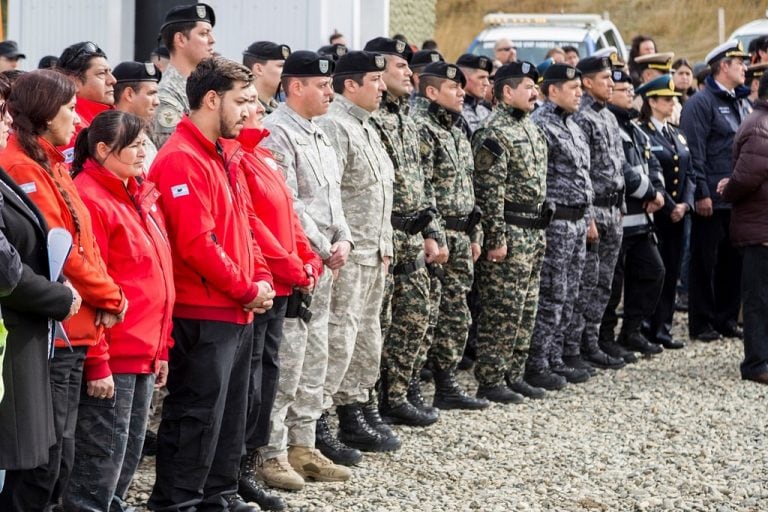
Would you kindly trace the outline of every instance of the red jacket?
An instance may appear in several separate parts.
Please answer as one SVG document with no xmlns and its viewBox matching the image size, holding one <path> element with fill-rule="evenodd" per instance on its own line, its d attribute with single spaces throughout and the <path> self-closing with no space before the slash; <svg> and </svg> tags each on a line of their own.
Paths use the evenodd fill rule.
<svg viewBox="0 0 768 512">
<path fill-rule="evenodd" d="M 227 172 L 221 140 L 213 145 L 185 115 L 157 155 L 149 171 L 149 179 L 156 183 L 161 194 L 160 205 L 165 217 L 172 248 L 176 297 L 174 317 L 220 321 L 244 324 L 251 322 L 254 315 L 244 312 L 241 306 L 252 301 L 258 294 L 257 280 L 272 282 L 272 277 L 250 230 L 247 209 L 247 193 L 237 178 L 237 173 Z"/>
<path fill-rule="evenodd" d="M 76 99 L 75 110 L 78 115 L 80 122 L 76 124 L 76 132 L 68 144 L 58 148 L 64 156 L 67 164 L 71 163 L 73 159 L 73 152 L 76 139 L 82 129 L 89 126 L 97 115 L 104 111 L 114 109 L 114 106 L 77 97 Z"/>
<path fill-rule="evenodd" d="M 83 302 L 79 313 L 63 324 L 72 344 L 78 346 L 90 346 L 100 343 L 106 344 L 103 334 L 103 328 L 95 325 L 96 310 L 104 310 L 113 314 L 121 314 L 125 305 L 125 299 L 120 288 L 108 274 L 93 233 L 91 218 L 88 210 L 82 201 L 63 161 L 64 156 L 42 137 L 37 140 L 47 154 L 52 174 L 48 172 L 24 153 L 13 134 L 5 151 L 0 151 L 0 164 L 36 205 L 44 216 L 49 228 L 63 227 L 73 235 L 73 247 L 62 271 L 81 295 Z M 86 380 L 94 380 L 109 375 L 108 366 L 104 363 L 95 368 L 86 366 Z M 69 209 L 70 204 L 78 218 L 79 231 Z M 69 197 L 69 206 L 65 201 L 59 189 L 65 191 Z M 66 346 L 62 340 L 56 340 L 56 347 Z"/>
<path fill-rule="evenodd" d="M 152 183 L 147 181 L 140 184 L 132 177 L 126 185 L 112 173 L 90 159 L 74 180 L 83 201 L 91 213 L 94 234 L 109 273 L 122 288 L 130 305 L 123 322 L 106 331 L 109 352 L 99 350 L 101 346 L 92 347 L 88 353 L 88 360 L 108 360 L 111 373 L 146 374 L 155 372 L 157 360 L 168 360 L 168 349 L 172 346 L 171 329 L 171 317 L 175 296 L 173 281 L 172 259 L 163 218 L 156 205 L 160 194 Z"/>
<path fill-rule="evenodd" d="M 267 130 L 251 129 L 243 129 L 237 140 L 241 143 L 244 154 L 240 162 L 240 168 L 245 178 L 249 191 L 253 213 L 250 217 L 254 235 L 274 277 L 276 296 L 289 296 L 295 286 L 306 286 L 310 283 L 303 266 L 310 265 L 313 269 L 314 275 L 319 276 L 323 269 L 322 259 L 312 250 L 293 207 L 293 196 L 269 150 L 258 147 L 258 143 L 269 135 Z"/>
</svg>

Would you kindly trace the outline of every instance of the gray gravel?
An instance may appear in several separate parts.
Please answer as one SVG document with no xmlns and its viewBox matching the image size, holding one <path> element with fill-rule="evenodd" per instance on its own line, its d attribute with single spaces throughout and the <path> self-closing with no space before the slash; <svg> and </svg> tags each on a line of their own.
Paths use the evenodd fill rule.
<svg viewBox="0 0 768 512">
<path fill-rule="evenodd" d="M 301 493 L 282 493 L 293 511 L 408 511 L 613 510 L 751 511 L 768 510 L 768 445 L 765 438 L 768 386 L 741 381 L 738 370 L 743 345 L 736 339 L 707 344 L 690 342 L 684 350 L 669 351 L 618 371 L 603 371 L 586 383 L 552 393 L 545 399 L 516 406 L 493 405 L 483 412 L 443 411 L 439 422 L 428 429 L 398 428 L 404 448 L 392 454 L 371 454 L 354 471 L 352 482 L 341 484 L 309 483 Z M 128 500 L 138 505 L 145 503 L 153 480 L 153 458 L 144 460 Z M 469 374 L 462 372 L 461 381 L 474 392 L 475 384 Z M 424 391 L 431 396 L 431 384 Z"/>
</svg>

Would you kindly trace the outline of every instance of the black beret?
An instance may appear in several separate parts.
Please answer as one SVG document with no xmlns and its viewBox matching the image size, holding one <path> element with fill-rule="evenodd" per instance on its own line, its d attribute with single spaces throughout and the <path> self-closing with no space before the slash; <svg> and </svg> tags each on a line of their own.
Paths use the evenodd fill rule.
<svg viewBox="0 0 768 512">
<path fill-rule="evenodd" d="M 554 63 L 546 69 L 543 75 L 543 83 L 555 83 L 568 81 L 580 78 L 582 73 L 576 68 L 567 64 L 559 63 Z"/>
<path fill-rule="evenodd" d="M 160 46 L 151 51 L 151 55 L 160 57 L 170 59 L 170 53 L 168 49 L 164 46 Z"/>
<path fill-rule="evenodd" d="M 335 44 L 322 46 L 318 51 L 319 54 L 324 56 L 331 57 L 334 61 L 338 61 L 339 58 L 349 52 L 348 48 L 343 44 L 337 43 Z"/>
<path fill-rule="evenodd" d="M 603 57 L 588 57 L 579 61 L 576 67 L 583 74 L 587 74 L 596 73 L 604 71 L 612 71 L 612 63 L 609 57 L 605 56 Z"/>
<path fill-rule="evenodd" d="M 413 52 L 409 45 L 406 42 L 385 37 L 377 37 L 367 42 L 364 48 L 365 51 L 375 52 L 381 54 L 395 55 L 403 58 L 410 63 L 413 56 Z"/>
<path fill-rule="evenodd" d="M 539 77 L 539 74 L 536 66 L 527 61 L 518 61 L 505 64 L 498 69 L 495 74 L 495 81 L 499 81 L 511 78 L 520 78 L 527 77 L 532 79 L 536 83 Z"/>
<path fill-rule="evenodd" d="M 456 65 L 443 62 L 434 62 L 426 66 L 420 76 L 433 76 L 451 80 L 461 84 L 463 88 L 466 84 L 466 79 L 463 73 Z"/>
<path fill-rule="evenodd" d="M 285 61 L 282 76 L 288 77 L 295 76 L 305 76 L 309 77 L 316 76 L 330 76 L 334 69 L 334 64 L 333 60 L 311 51 L 297 51 L 292 53 Z"/>
<path fill-rule="evenodd" d="M 456 65 L 463 67 L 491 72 L 493 68 L 493 64 L 491 59 L 485 56 L 466 53 L 457 58 Z"/>
<path fill-rule="evenodd" d="M 383 71 L 386 66 L 386 60 L 382 54 L 365 51 L 352 51 L 340 57 L 336 64 L 334 75 L 346 75 L 359 73 L 378 72 Z"/>
<path fill-rule="evenodd" d="M 616 83 L 626 82 L 627 83 L 632 83 L 633 81 L 630 75 L 622 69 L 614 69 L 612 72 L 612 80 Z"/>
<path fill-rule="evenodd" d="M 195 3 L 197 4 L 175 6 L 168 11 L 165 16 L 164 21 L 160 29 L 161 33 L 170 24 L 184 23 L 201 21 L 210 23 L 213 27 L 215 24 L 215 14 L 213 10 L 209 5 L 202 3 Z"/>
<path fill-rule="evenodd" d="M 413 56 L 410 61 L 410 67 L 413 68 L 421 66 L 425 66 L 433 62 L 444 62 L 445 60 L 438 50 L 421 50 L 416 52 L 415 52 Z"/>
<path fill-rule="evenodd" d="M 265 60 L 286 60 L 291 53 L 291 50 L 289 46 L 267 41 L 261 41 L 251 44 L 243 53 L 244 55 L 248 55 Z"/>
<path fill-rule="evenodd" d="M 127 82 L 152 81 L 158 82 L 160 78 L 160 74 L 151 62 L 143 62 L 127 61 L 119 64 L 111 71 L 116 80 L 116 83 Z"/>
</svg>

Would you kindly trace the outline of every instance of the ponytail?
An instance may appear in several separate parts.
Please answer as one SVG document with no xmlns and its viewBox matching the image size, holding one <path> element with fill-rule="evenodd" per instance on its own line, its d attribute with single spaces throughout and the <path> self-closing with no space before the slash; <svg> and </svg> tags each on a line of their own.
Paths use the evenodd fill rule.
<svg viewBox="0 0 768 512">
<path fill-rule="evenodd" d="M 91 127 L 84 127 L 79 133 L 76 139 L 74 147 L 74 155 L 70 170 L 70 174 L 74 178 L 81 172 L 86 161 L 86 160 L 92 156 L 89 150 L 89 146 L 88 135 Z"/>
</svg>

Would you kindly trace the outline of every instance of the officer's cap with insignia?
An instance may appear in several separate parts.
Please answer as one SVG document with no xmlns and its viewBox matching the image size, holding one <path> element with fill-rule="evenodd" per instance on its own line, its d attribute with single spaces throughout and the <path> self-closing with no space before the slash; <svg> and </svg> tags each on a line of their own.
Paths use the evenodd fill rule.
<svg viewBox="0 0 768 512">
<path fill-rule="evenodd" d="M 163 24 L 160 29 L 161 33 L 167 26 L 174 24 L 197 22 L 208 22 L 211 26 L 215 26 L 215 14 L 213 10 L 209 5 L 202 3 L 195 3 L 197 4 L 181 5 L 172 8 L 166 13 Z"/>
<path fill-rule="evenodd" d="M 539 76 L 538 70 L 532 63 L 525 61 L 517 61 L 505 64 L 498 69 L 495 74 L 495 81 L 500 81 L 512 78 L 522 78 L 527 77 L 533 80 L 534 83 L 538 82 Z"/>
<path fill-rule="evenodd" d="M 597 73 L 605 71 L 612 71 L 612 64 L 609 57 L 600 57 L 590 56 L 579 61 L 576 67 L 584 75 Z"/>
<path fill-rule="evenodd" d="M 555 63 L 554 58 L 550 57 L 537 65 L 537 69 L 539 77 L 537 83 L 543 82 L 545 72 L 551 65 Z"/>
<path fill-rule="evenodd" d="M 766 69 L 768 69 L 768 63 L 757 63 L 749 66 L 746 72 L 745 76 L 746 80 L 745 81 L 747 85 L 753 80 L 757 79 L 761 79 L 764 74 Z"/>
<path fill-rule="evenodd" d="M 640 70 L 649 69 L 647 68 L 654 69 L 665 72 L 670 72 L 673 59 L 675 54 L 672 52 L 665 52 L 663 53 L 655 53 L 638 56 L 634 60 L 635 63 Z"/>
<path fill-rule="evenodd" d="M 663 75 L 648 82 L 636 89 L 636 94 L 646 97 L 661 97 L 682 96 L 680 92 L 675 91 L 674 85 L 674 81 L 671 75 Z"/>
<path fill-rule="evenodd" d="M 632 83 L 633 81 L 631 77 L 627 72 L 622 69 L 614 69 L 612 72 L 612 80 L 616 83 Z"/>
<path fill-rule="evenodd" d="M 489 74 L 493 69 L 492 60 L 485 56 L 466 53 L 457 58 L 456 65 L 466 68 L 482 70 L 487 71 Z"/>
<path fill-rule="evenodd" d="M 127 61 L 119 64 L 111 71 L 116 80 L 116 83 L 151 81 L 158 82 L 160 77 L 158 72 L 154 65 L 150 62 L 143 62 Z"/>
<path fill-rule="evenodd" d="M 323 56 L 331 57 L 335 62 L 342 56 L 348 53 L 349 51 L 346 45 L 340 43 L 336 43 L 332 45 L 327 45 L 323 46 L 318 49 L 318 53 Z"/>
<path fill-rule="evenodd" d="M 384 37 L 377 37 L 367 42 L 364 48 L 365 51 L 374 52 L 381 54 L 398 56 L 404 59 L 410 63 L 414 55 L 410 46 L 402 41 Z"/>
<path fill-rule="evenodd" d="M 416 52 L 415 52 L 409 63 L 412 69 L 422 67 L 434 62 L 444 62 L 445 60 L 438 50 L 421 50 Z"/>
<path fill-rule="evenodd" d="M 706 65 L 712 65 L 713 63 L 725 58 L 737 58 L 746 59 L 750 57 L 749 53 L 744 51 L 742 43 L 737 40 L 733 39 L 722 44 L 710 51 L 705 58 Z"/>
<path fill-rule="evenodd" d="M 310 51 L 297 51 L 292 53 L 285 61 L 282 74 L 283 77 L 307 77 L 330 76 L 334 69 L 334 63 L 332 59 L 322 56 L 317 53 Z"/>
<path fill-rule="evenodd" d="M 283 44 L 279 44 L 269 41 L 258 41 L 250 45 L 243 53 L 243 54 L 267 61 L 272 60 L 285 60 L 290 56 L 291 50 L 289 46 Z"/>
<path fill-rule="evenodd" d="M 463 73 L 456 65 L 444 62 L 434 62 L 436 63 L 431 63 L 426 66 L 421 74 L 422 77 L 427 76 L 434 76 L 440 78 L 451 80 L 458 83 L 464 88 L 466 85 L 466 79 Z"/>
<path fill-rule="evenodd" d="M 604 48 L 597 51 L 592 54 L 591 57 L 606 57 L 610 60 L 612 68 L 622 68 L 626 65 L 619 55 L 617 48 L 614 46 L 610 46 L 605 48 Z"/>
<path fill-rule="evenodd" d="M 377 72 L 383 71 L 386 66 L 386 60 L 382 54 L 366 51 L 352 51 L 340 57 L 336 64 L 334 72 L 334 76 L 349 75 L 362 73 Z"/>
<path fill-rule="evenodd" d="M 550 84 L 564 82 L 574 80 L 581 77 L 582 73 L 576 68 L 570 65 L 562 63 L 554 63 L 545 70 L 542 82 L 545 84 Z"/>
</svg>

